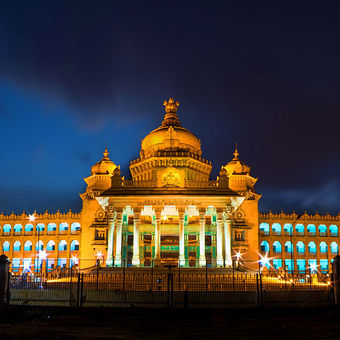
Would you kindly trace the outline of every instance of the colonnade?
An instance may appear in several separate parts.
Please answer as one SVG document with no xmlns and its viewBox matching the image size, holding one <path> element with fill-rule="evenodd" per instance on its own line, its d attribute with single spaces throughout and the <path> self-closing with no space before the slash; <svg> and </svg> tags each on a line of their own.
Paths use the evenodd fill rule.
<svg viewBox="0 0 340 340">
<path fill-rule="evenodd" d="M 227 266 L 228 267 L 232 266 L 231 243 L 231 221 L 230 216 L 225 210 L 221 209 L 216 211 L 216 266 L 219 267 Z M 108 213 L 109 222 L 108 241 L 107 266 L 114 266 L 121 267 L 122 262 L 123 209 Z M 140 228 L 141 208 L 133 208 L 134 217 L 133 238 L 133 250 L 132 265 L 137 267 L 141 265 L 139 240 L 140 238 Z M 164 209 L 154 209 L 155 222 L 154 231 L 154 265 L 158 267 L 161 263 L 161 214 Z M 206 213 L 206 209 L 199 209 L 199 267 L 206 267 L 205 245 Z M 178 208 L 178 219 L 179 251 L 178 266 L 182 267 L 185 266 L 185 243 L 184 232 L 185 208 Z"/>
</svg>

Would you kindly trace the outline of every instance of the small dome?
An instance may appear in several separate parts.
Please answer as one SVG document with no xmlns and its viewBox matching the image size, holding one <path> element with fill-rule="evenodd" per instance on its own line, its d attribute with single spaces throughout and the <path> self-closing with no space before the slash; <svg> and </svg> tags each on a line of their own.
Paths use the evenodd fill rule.
<svg viewBox="0 0 340 340">
<path fill-rule="evenodd" d="M 200 156 L 201 156 L 201 144 L 198 138 L 188 130 L 182 127 L 177 115 L 177 108 L 180 104 L 176 102 L 171 97 L 168 102 L 164 100 L 164 104 L 166 113 L 161 126 L 150 133 L 143 139 L 141 146 L 141 154 L 149 155 L 156 151 L 168 150 L 181 151 L 189 151 Z"/>
<path fill-rule="evenodd" d="M 227 172 L 228 175 L 237 174 L 245 174 L 250 173 L 250 167 L 245 163 L 238 158 L 239 154 L 236 146 L 234 154 L 234 157 L 224 168 Z"/>
<path fill-rule="evenodd" d="M 114 171 L 117 167 L 110 159 L 109 156 L 108 158 L 109 153 L 106 147 L 105 150 L 103 154 L 104 156 L 101 161 L 97 162 L 91 169 L 91 175 L 104 174 L 108 174 L 112 175 Z"/>
</svg>

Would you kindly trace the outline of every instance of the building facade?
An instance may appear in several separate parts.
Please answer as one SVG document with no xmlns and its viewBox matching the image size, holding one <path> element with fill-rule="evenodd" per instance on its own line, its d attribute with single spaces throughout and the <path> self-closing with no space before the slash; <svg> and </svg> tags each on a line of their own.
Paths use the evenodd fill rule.
<svg viewBox="0 0 340 340">
<path fill-rule="evenodd" d="M 80 195 L 83 205 L 80 213 L 35 214 L 33 219 L 24 213 L 20 215 L 0 215 L 0 241 L 2 253 L 9 257 L 13 271 L 52 271 L 56 266 L 69 267 L 76 264 L 83 268 L 91 267 L 97 263 L 110 267 L 130 266 L 141 267 L 172 265 L 183 267 L 231 267 L 236 260 L 246 268 L 257 269 L 260 253 L 270 256 L 270 265 L 276 269 L 305 271 L 311 263 L 316 264 L 323 270 L 327 270 L 332 257 L 338 253 L 338 229 L 339 217 L 278 214 L 259 214 L 258 203 L 261 196 L 255 192 L 254 186 L 257 180 L 250 173 L 250 167 L 240 160 L 237 148 L 231 161 L 225 163 L 215 180 L 210 180 L 211 163 L 202 157 L 201 142 L 195 135 L 181 125 L 177 112 L 179 104 L 171 98 L 164 102 L 165 115 L 161 125 L 150 133 L 142 140 L 139 158 L 130 162 L 131 179 L 127 180 L 122 175 L 119 167 L 110 159 L 108 149 L 104 151 L 103 158 L 92 167 L 90 175 L 85 180 L 87 187 L 85 192 Z"/>
</svg>

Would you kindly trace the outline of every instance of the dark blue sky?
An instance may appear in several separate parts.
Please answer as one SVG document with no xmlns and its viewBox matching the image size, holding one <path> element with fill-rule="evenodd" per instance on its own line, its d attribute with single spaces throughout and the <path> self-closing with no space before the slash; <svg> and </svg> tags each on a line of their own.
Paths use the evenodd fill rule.
<svg viewBox="0 0 340 340">
<path fill-rule="evenodd" d="M 111 159 L 122 167 L 125 176 L 129 177 L 128 162 L 138 156 L 141 138 L 160 124 L 163 117 L 162 101 L 171 95 L 180 101 L 179 115 L 183 125 L 201 138 L 204 156 L 213 162 L 213 176 L 231 159 L 235 140 L 239 145 L 240 157 L 252 167 L 252 174 L 259 178 L 256 188 L 262 195 L 260 209 L 322 211 L 339 212 L 340 191 L 339 113 L 340 109 L 340 38 L 339 7 L 336 1 L 249 2 L 205 1 L 82 1 L 2 1 L 0 7 L 0 211 L 9 212 L 81 209 L 79 194 L 85 190 L 83 178 L 89 175 L 91 166 L 102 157 L 103 148 L 107 142 Z"/>
</svg>

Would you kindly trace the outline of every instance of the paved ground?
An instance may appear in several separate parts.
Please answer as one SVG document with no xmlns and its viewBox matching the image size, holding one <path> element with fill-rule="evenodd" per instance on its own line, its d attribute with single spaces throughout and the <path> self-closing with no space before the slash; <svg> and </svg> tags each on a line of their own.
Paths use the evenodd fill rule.
<svg viewBox="0 0 340 340">
<path fill-rule="evenodd" d="M 10 310 L 6 318 L 0 325 L 0 339 L 80 339 L 84 340 L 89 339 L 227 339 L 231 338 L 240 339 L 340 339 L 340 312 L 333 307 L 321 307 L 319 308 L 268 309 L 261 310 L 255 309 L 231 310 L 183 310 L 170 312 L 155 310 L 115 310 L 93 309 L 80 310 L 62 309 L 46 310 L 28 308 L 14 309 Z"/>
</svg>

